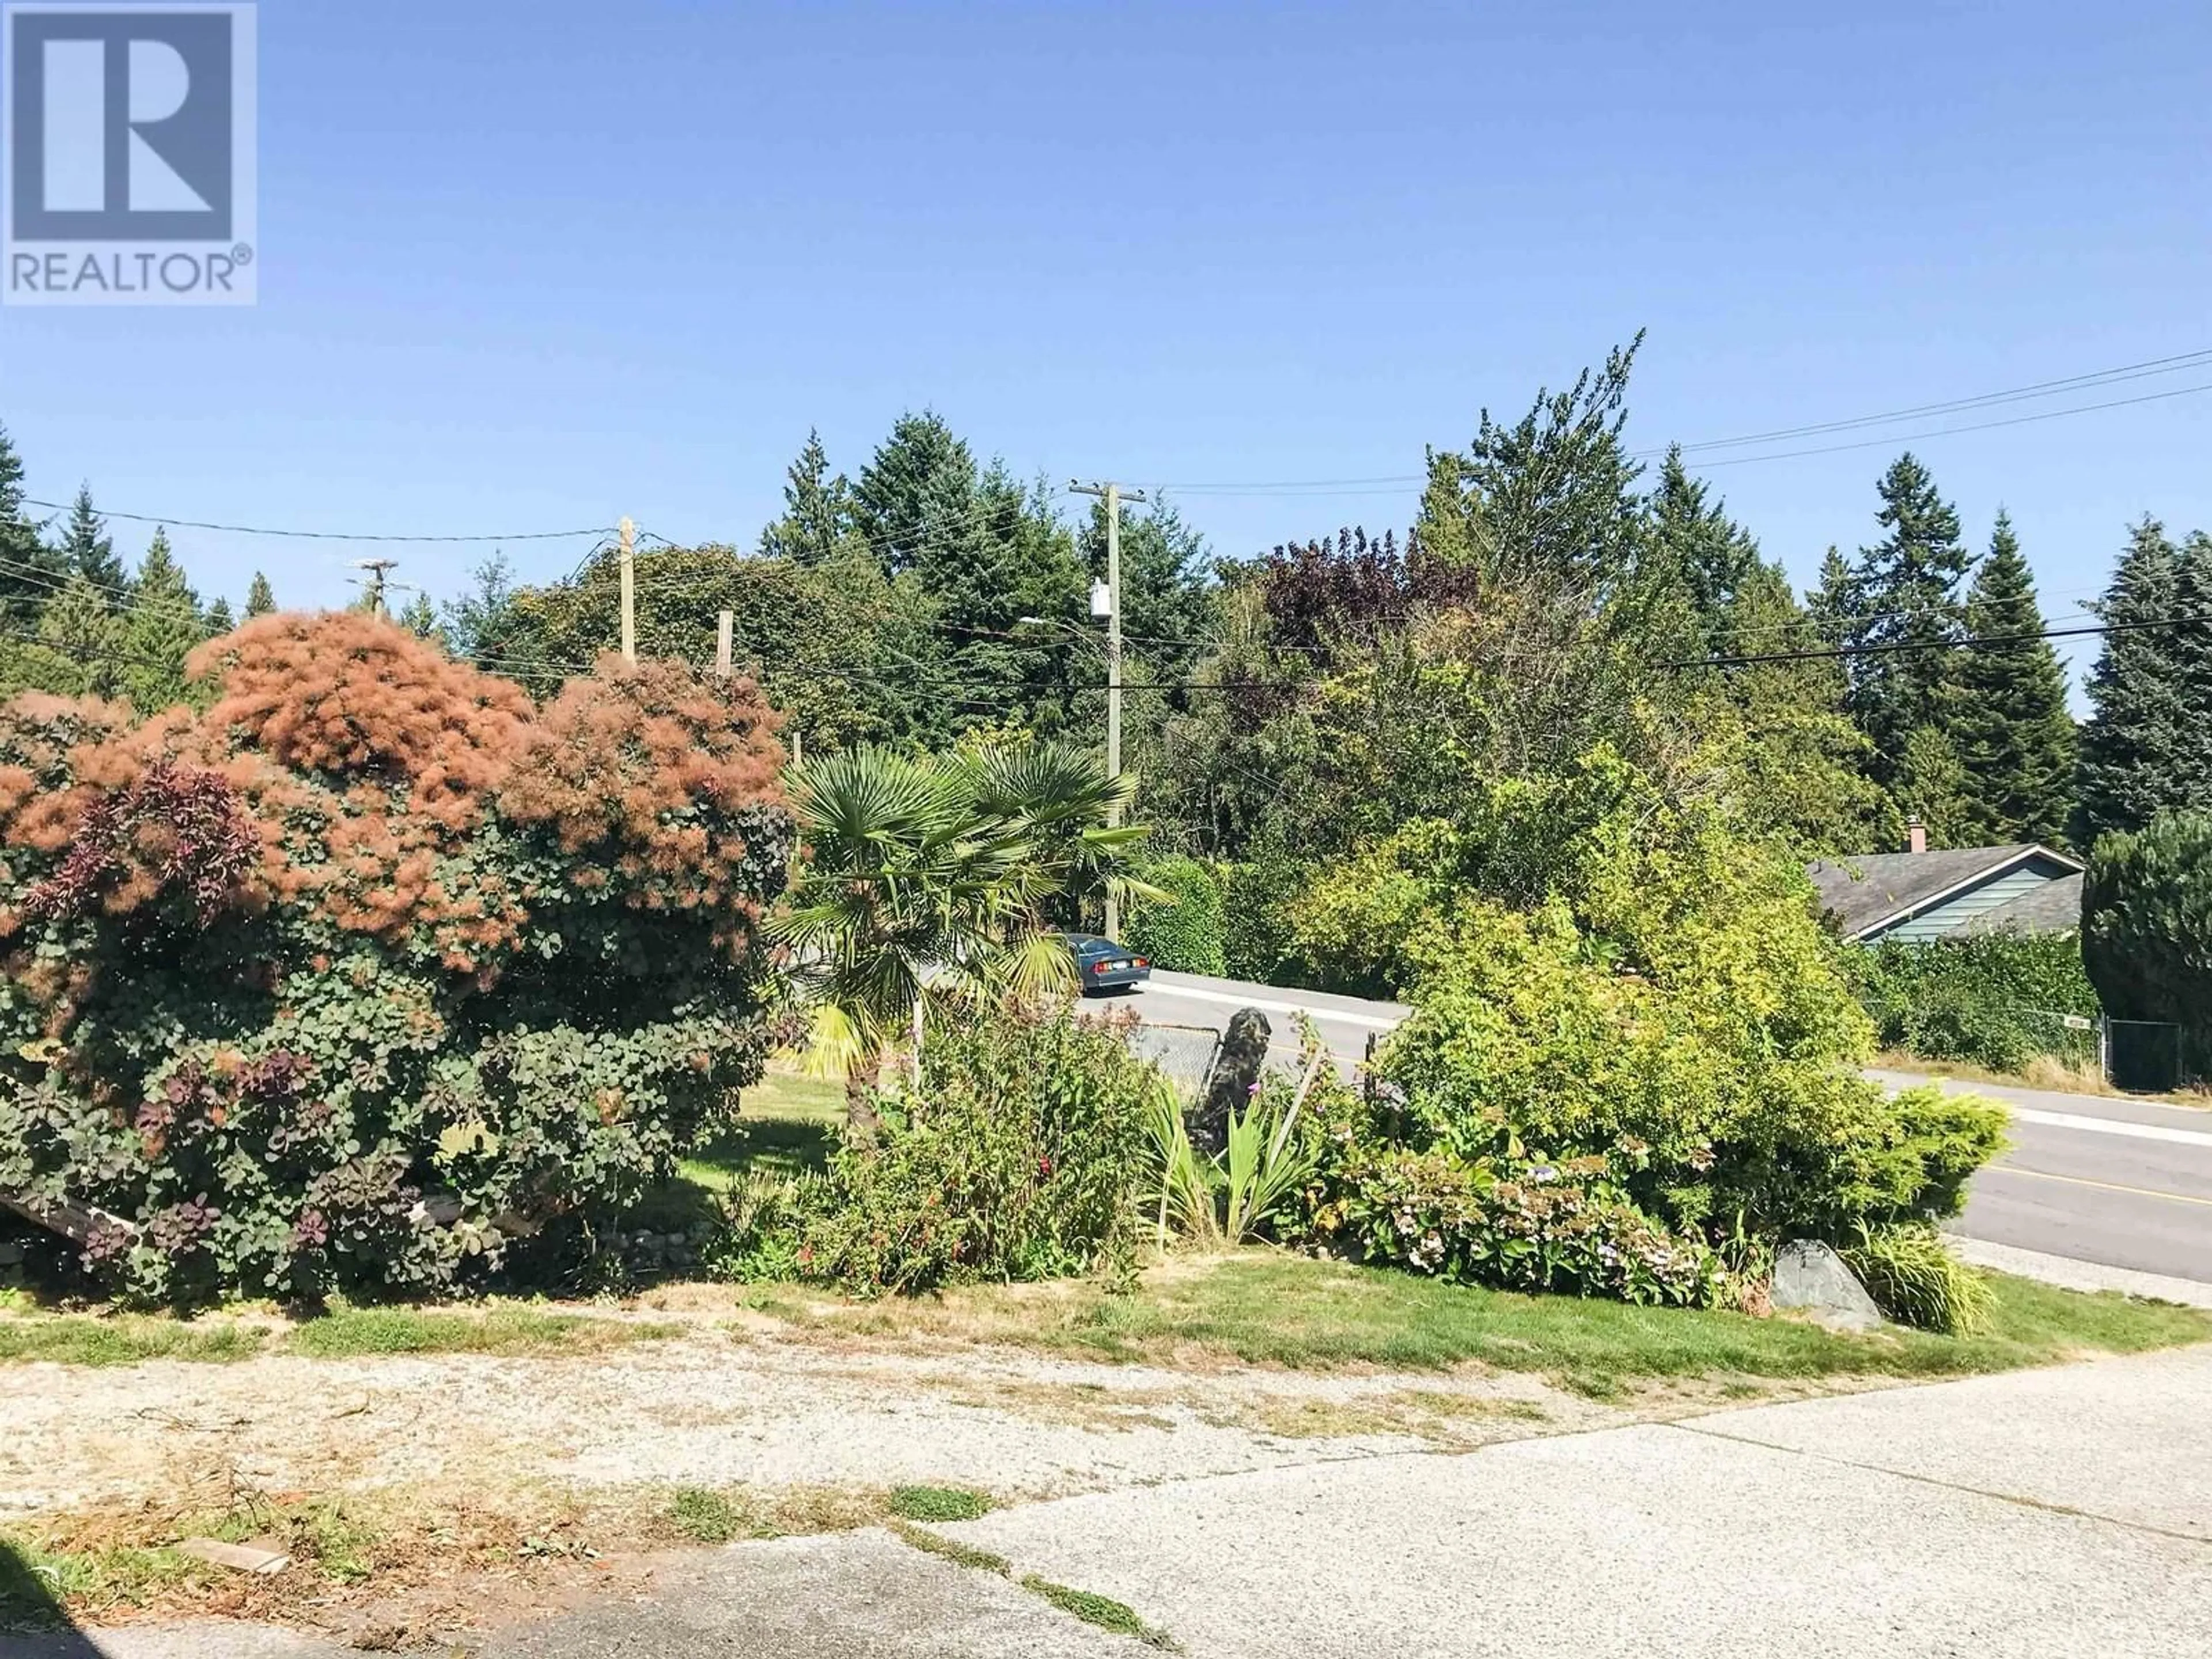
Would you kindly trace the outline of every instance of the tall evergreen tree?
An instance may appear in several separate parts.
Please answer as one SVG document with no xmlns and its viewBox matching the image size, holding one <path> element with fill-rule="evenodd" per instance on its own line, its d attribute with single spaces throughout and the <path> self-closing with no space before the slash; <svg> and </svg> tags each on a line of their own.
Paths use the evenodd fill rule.
<svg viewBox="0 0 2212 1659">
<path fill-rule="evenodd" d="M 787 557 L 806 566 L 824 562 L 837 552 L 841 541 L 854 529 L 853 486 L 842 473 L 830 477 L 827 456 L 817 430 L 811 430 L 804 448 L 787 471 L 784 514 L 763 530 L 758 550 L 763 556 Z"/>
<path fill-rule="evenodd" d="M 272 588 L 265 574 L 258 570 L 253 573 L 246 605 L 246 616 L 249 619 L 273 612 L 277 608 Z"/>
<path fill-rule="evenodd" d="M 971 451 L 933 410 L 902 415 L 863 470 L 853 489 L 853 521 L 887 572 L 908 570 L 932 554 L 957 558 L 957 552 L 945 546 L 963 538 L 972 521 L 978 471 Z"/>
<path fill-rule="evenodd" d="M 34 618 L 60 585 L 66 573 L 60 557 L 44 538 L 40 524 L 27 516 L 24 492 L 24 465 L 4 427 L 0 425 L 0 620 L 20 623 Z"/>
<path fill-rule="evenodd" d="M 1845 646 L 1852 631 L 1855 605 L 1853 574 L 1849 561 L 1832 544 L 1826 550 L 1817 586 L 1807 596 L 1806 614 L 1810 642 L 1832 650 Z M 1839 659 L 1837 672 L 1844 672 Z"/>
<path fill-rule="evenodd" d="M 1972 827 L 1976 807 L 1972 781 L 1950 736 L 1934 726 L 1919 726 L 1907 735 L 1894 775 L 1892 793 L 1903 812 L 1920 817 L 1933 847 L 1971 846 L 1978 838 Z"/>
<path fill-rule="evenodd" d="M 2184 629 L 2172 623 L 2185 611 L 2185 561 L 2158 520 L 2146 516 L 2131 532 L 2130 544 L 2096 611 L 2111 630 L 2086 687 L 2094 713 L 2081 730 L 2072 838 L 2085 851 L 2105 832 L 2140 830 L 2163 809 L 2212 804 L 2212 696 L 2195 667 L 2206 647 L 2203 624 Z M 2187 573 L 2192 587 L 2204 579 L 2193 568 Z"/>
<path fill-rule="evenodd" d="M 59 551 L 64 567 L 69 574 L 82 576 L 97 589 L 118 594 L 125 585 L 125 569 L 104 522 L 96 512 L 88 483 L 81 485 L 62 532 Z"/>
<path fill-rule="evenodd" d="M 204 629 L 209 638 L 218 638 L 233 631 L 236 625 L 233 611 L 228 599 L 219 596 L 210 604 L 205 612 Z"/>
<path fill-rule="evenodd" d="M 1973 560 L 1962 543 L 1958 514 L 1940 495 L 1928 470 L 1909 451 L 1891 465 L 1879 484 L 1883 540 L 1861 552 L 1852 587 L 1847 644 L 1885 648 L 1852 659 L 1850 712 L 1875 744 L 1879 776 L 1893 781 L 1903 766 L 1905 744 L 1917 730 L 1933 730 L 1955 750 L 1949 733 L 1955 708 L 1954 642 L 1963 635 L 1960 587 Z"/>
<path fill-rule="evenodd" d="M 1647 559 L 1674 574 L 1687 598 L 1695 617 L 1696 651 L 1705 654 L 1728 621 L 1730 606 L 1738 592 L 1761 563 L 1756 540 L 1728 516 L 1723 502 L 1711 497 L 1707 483 L 1689 475 L 1678 445 L 1669 447 L 1647 507 Z"/>
<path fill-rule="evenodd" d="M 1861 854 L 1894 846 L 1899 825 L 1888 796 L 1864 775 L 1871 745 L 1842 710 L 1846 683 L 1841 663 L 1832 659 L 1808 659 L 1741 665 L 1715 677 L 1723 695 L 1698 723 L 1703 734 L 1728 761 L 1730 787 L 1743 820 L 1761 833 L 1776 836 L 1803 857 Z M 1796 600 L 1783 569 L 1756 559 L 1735 584 L 1711 641 L 1716 653 L 1730 655 L 1770 654 L 1807 643 L 1814 623 Z"/>
<path fill-rule="evenodd" d="M 2067 707 L 2065 675 L 2051 642 L 2040 640 L 2016 646 L 1971 647 L 1960 651 L 1954 670 L 1958 695 L 1951 733 L 1969 786 L 1960 835 L 1990 842 L 2056 842 L 2064 836 L 2071 809 L 2075 756 L 2075 726 Z M 2000 638 L 2041 633 L 2045 625 L 2031 572 L 2008 516 L 1999 512 L 1988 554 L 1978 569 L 1966 604 L 1966 629 L 1972 638 Z"/>
<path fill-rule="evenodd" d="M 22 655 L 48 659 L 43 666 L 18 661 L 16 670 L 30 685 L 62 695 L 114 697 L 125 693 L 126 622 L 112 593 L 95 587 L 82 575 L 72 575 L 45 605 L 39 618 L 38 645 Z"/>
<path fill-rule="evenodd" d="M 173 556 L 164 529 L 157 529 L 132 582 L 123 634 L 123 685 L 133 705 L 143 713 L 151 714 L 186 699 L 185 658 L 205 637 L 198 599 Z"/>
<path fill-rule="evenodd" d="M 1419 527 L 1422 545 L 1447 562 L 1474 567 L 1494 583 L 1526 584 L 1589 601 L 1613 593 L 1639 567 L 1642 516 L 1636 487 L 1641 469 L 1622 442 L 1627 384 L 1642 333 L 1627 346 L 1613 349 L 1601 369 L 1585 369 L 1566 391 L 1541 391 L 1528 413 L 1510 427 L 1482 410 L 1477 434 L 1465 454 L 1432 451 Z"/>
</svg>

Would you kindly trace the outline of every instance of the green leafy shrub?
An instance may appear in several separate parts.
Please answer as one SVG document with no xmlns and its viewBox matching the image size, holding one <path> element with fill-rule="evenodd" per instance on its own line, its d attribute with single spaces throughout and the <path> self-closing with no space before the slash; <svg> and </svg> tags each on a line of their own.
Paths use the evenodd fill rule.
<svg viewBox="0 0 2212 1659">
<path fill-rule="evenodd" d="M 486 1278 L 524 1234 L 631 1200 L 664 1175 L 730 1090 L 757 1078 L 772 1034 L 762 1015 L 754 926 L 781 885 L 791 842 L 771 715 L 747 684 L 708 684 L 678 665 L 607 663 L 538 711 L 517 687 L 452 662 L 404 630 L 369 617 L 273 615 L 201 649 L 194 664 L 216 686 L 204 714 L 181 708 L 139 725 L 120 707 L 25 696 L 0 717 L 0 1188 L 93 1217 L 82 1263 L 104 1285 L 145 1299 L 441 1289 Z"/>
<path fill-rule="evenodd" d="M 1141 872 L 1145 880 L 1170 896 L 1170 902 L 1139 901 L 1131 907 L 1125 941 L 1160 969 L 1218 976 L 1227 971 L 1224 937 L 1224 896 L 1221 880 L 1209 866 L 1193 858 L 1178 856 L 1160 860 Z"/>
<path fill-rule="evenodd" d="M 2040 1054 L 2078 1058 L 2096 1052 L 2094 1035 L 2067 1031 L 2063 1016 L 2095 1018 L 2103 1012 L 2084 967 L 2077 938 L 2000 931 L 1919 943 L 1887 940 L 1871 947 L 1845 946 L 1845 957 L 1854 988 L 1875 1024 L 1880 1044 L 1933 1060 L 1969 1063 L 1999 1072 L 2019 1072 Z"/>
<path fill-rule="evenodd" d="M 2195 1075 L 2212 1074 L 2212 811 L 2164 813 L 2138 834 L 2107 834 L 2094 847 L 2084 885 L 2082 952 L 2088 975 L 2114 1019 L 2172 1024 L 2184 1028 L 2184 1072 Z"/>
<path fill-rule="evenodd" d="M 823 1176 L 800 1178 L 777 1200 L 755 1203 L 752 1229 L 738 1242 L 732 1269 L 740 1277 L 759 1277 L 769 1262 L 856 1290 L 914 1291 L 973 1280 L 1035 1280 L 1085 1272 L 1126 1247 L 1142 1169 L 1147 1101 L 1166 1085 L 1109 1030 L 1062 1005 L 1042 1014 L 1008 1008 L 931 1028 L 925 1040 L 921 1091 L 874 1097 L 881 1124 L 872 1141 L 854 1141 L 838 1151 Z"/>
<path fill-rule="evenodd" d="M 1299 911 L 1302 939 L 1335 952 L 1353 974 L 1388 971 L 1409 989 L 1417 1011 L 1386 1042 L 1373 1070 L 1377 1107 L 1332 1122 L 1333 1146 L 1313 1196 L 1316 1227 L 1370 1255 L 1496 1283 L 1531 1282 L 1678 1301 L 1713 1292 L 1708 1246 L 1802 1236 L 1844 1239 L 1860 1225 L 1951 1213 L 1970 1175 L 2001 1146 L 2002 1113 L 1929 1088 L 1893 1098 L 1857 1074 L 1872 1037 L 1796 864 L 1734 834 L 1719 810 L 1668 799 L 1650 780 L 1602 753 L 1556 780 L 1492 786 L 1460 823 L 1413 825 L 1312 889 Z"/>
<path fill-rule="evenodd" d="M 1265 983 L 1304 979 L 1305 971 L 1295 955 L 1289 909 L 1311 878 L 1310 868 L 1279 846 L 1264 845 L 1255 848 L 1246 860 L 1224 867 L 1223 890 L 1223 945 L 1225 972 L 1229 977 Z"/>
<path fill-rule="evenodd" d="M 1863 1230 L 1858 1241 L 1838 1252 L 1890 1320 L 1950 1335 L 1974 1335 L 1985 1329 L 1996 1299 L 1985 1277 L 1956 1257 L 1936 1229 L 1924 1224 L 1909 1224 Z"/>
</svg>

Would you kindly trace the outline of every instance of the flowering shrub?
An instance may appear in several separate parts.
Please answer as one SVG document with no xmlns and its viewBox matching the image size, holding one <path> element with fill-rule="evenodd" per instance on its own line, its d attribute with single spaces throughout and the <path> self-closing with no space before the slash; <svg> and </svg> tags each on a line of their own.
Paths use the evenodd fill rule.
<svg viewBox="0 0 2212 1659">
<path fill-rule="evenodd" d="M 200 649 L 193 666 L 217 682 L 204 714 L 178 708 L 139 726 L 118 706 L 26 696 L 0 710 L 0 1188 L 91 1215 L 84 1263 L 112 1286 L 147 1298 L 449 1287 L 496 1269 L 514 1239 L 555 1218 L 627 1202 L 659 1177 L 730 1090 L 754 1079 L 769 1044 L 753 925 L 781 886 L 792 837 L 778 790 L 774 720 L 748 682 L 705 684 L 679 668 L 606 663 L 538 714 L 526 696 L 375 617 L 271 615 Z"/>
<path fill-rule="evenodd" d="M 1642 1214 L 1609 1178 L 1610 1164 L 1602 1158 L 1516 1165 L 1469 1160 L 1443 1148 L 1418 1153 L 1399 1146 L 1362 1150 L 1335 1171 L 1335 1194 L 1314 1214 L 1314 1236 L 1369 1261 L 1401 1266 L 1420 1273 L 1517 1291 L 1604 1296 L 1636 1303 L 1701 1306 L 1714 1301 L 1724 1280 L 1718 1260 L 1702 1241 L 1674 1235 Z"/>
</svg>

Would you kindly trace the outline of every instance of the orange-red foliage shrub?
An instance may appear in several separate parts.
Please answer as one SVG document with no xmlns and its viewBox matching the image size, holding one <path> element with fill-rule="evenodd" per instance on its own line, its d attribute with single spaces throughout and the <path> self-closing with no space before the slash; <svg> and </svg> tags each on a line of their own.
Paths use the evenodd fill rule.
<svg viewBox="0 0 2212 1659">
<path fill-rule="evenodd" d="M 204 714 L 180 708 L 136 726 L 120 706 L 27 696 L 0 708 L 0 1188 L 97 1205 L 141 1226 L 90 1253 L 112 1280 L 149 1295 L 448 1283 L 499 1259 L 501 1216 L 568 1212 L 617 1200 L 664 1170 L 726 1091 L 756 1077 L 768 1042 L 751 939 L 763 907 L 781 889 L 792 842 L 772 714 L 750 683 L 707 683 L 679 665 L 606 663 L 538 711 L 525 694 L 377 617 L 270 615 L 198 650 L 191 666 L 217 684 Z"/>
<path fill-rule="evenodd" d="M 724 944 L 741 944 L 758 915 L 754 862 L 758 842 L 775 829 L 758 814 L 779 801 L 782 752 L 773 734 L 778 722 L 750 679 L 705 683 L 678 664 L 629 664 L 609 653 L 591 678 L 570 681 L 544 709 L 501 792 L 497 805 L 505 822 L 544 828 L 573 862 L 568 879 L 587 889 L 617 882 L 626 902 L 653 909 L 702 910 L 723 918 L 715 932 Z"/>
</svg>

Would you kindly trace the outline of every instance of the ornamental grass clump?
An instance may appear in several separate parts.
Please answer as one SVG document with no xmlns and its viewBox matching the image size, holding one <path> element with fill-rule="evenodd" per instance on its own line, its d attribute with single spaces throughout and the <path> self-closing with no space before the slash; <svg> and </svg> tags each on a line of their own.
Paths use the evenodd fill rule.
<svg viewBox="0 0 2212 1659">
<path fill-rule="evenodd" d="M 439 1289 L 483 1281 L 520 1236 L 630 1201 L 660 1177 L 732 1090 L 757 1079 L 769 1042 L 757 924 L 783 884 L 793 835 L 780 790 L 775 720 L 749 681 L 706 682 L 679 666 L 606 661 L 538 710 L 526 695 L 375 617 L 279 614 L 257 619 L 194 655 L 214 694 L 204 714 L 178 708 L 143 723 L 120 705 L 27 695 L 0 709 L 0 1193 L 75 1232 L 95 1280 L 142 1299 Z"/>
</svg>

